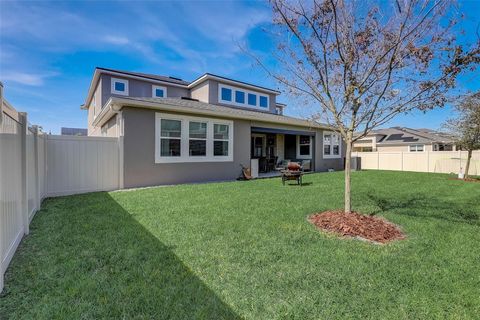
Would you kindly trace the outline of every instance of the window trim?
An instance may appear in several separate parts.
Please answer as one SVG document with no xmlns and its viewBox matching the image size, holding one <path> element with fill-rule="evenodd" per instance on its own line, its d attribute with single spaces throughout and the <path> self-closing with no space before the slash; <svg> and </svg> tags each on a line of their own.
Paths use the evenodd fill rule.
<svg viewBox="0 0 480 320">
<path fill-rule="evenodd" d="M 312 147 L 313 137 L 309 135 L 297 135 L 296 138 L 296 158 L 302 160 L 312 159 Z M 300 136 L 307 136 L 310 138 L 310 142 L 308 145 L 309 147 L 309 154 L 307 155 L 301 155 L 300 152 Z M 303 144 L 301 144 L 305 146 L 308 144 Z"/>
<path fill-rule="evenodd" d="M 270 96 L 266 94 L 262 94 L 262 93 L 241 88 L 223 84 L 224 83 L 218 83 L 218 102 L 224 104 L 242 107 L 270 111 Z M 229 89 L 232 91 L 232 100 L 230 101 L 222 99 L 222 88 Z M 240 91 L 244 93 L 244 103 L 240 103 L 236 102 L 236 91 Z M 256 96 L 256 105 L 252 105 L 248 103 L 248 94 L 252 94 Z M 260 107 L 260 97 L 265 97 L 267 100 L 267 107 Z"/>
<path fill-rule="evenodd" d="M 126 96 L 130 95 L 129 94 L 129 81 L 125 79 L 113 78 L 112 76 L 111 81 L 111 93 L 114 94 Z M 115 83 L 119 82 L 117 83 L 123 83 L 125 86 L 125 91 L 117 91 L 115 88 Z"/>
<path fill-rule="evenodd" d="M 330 131 L 323 131 L 322 134 L 322 154 L 324 159 L 338 159 L 342 157 L 342 140 L 340 134 L 336 132 Z M 330 147 L 330 154 L 325 154 L 325 147 L 324 149 L 325 143 L 325 135 L 329 135 L 331 136 Z M 335 134 L 338 138 L 339 154 L 334 156 L 333 152 L 333 148 L 336 144 L 333 144 L 333 137 Z"/>
<path fill-rule="evenodd" d="M 410 152 L 425 152 L 425 144 L 410 144 L 408 147 L 408 151 Z M 418 146 L 422 146 L 423 148 L 423 150 L 419 151 L 418 150 Z M 416 146 L 415 150 L 413 151 L 411 149 L 412 146 Z"/>
<path fill-rule="evenodd" d="M 161 113 L 155 113 L 155 163 L 183 163 L 206 162 L 233 162 L 233 144 L 234 130 L 233 121 L 208 118 Z M 176 120 L 181 122 L 180 153 L 180 157 L 165 157 L 160 155 L 161 149 L 161 119 Z M 195 122 L 203 122 L 207 123 L 206 156 L 189 156 L 189 125 L 190 121 Z M 214 156 L 214 141 L 219 139 L 214 139 L 214 124 L 221 124 L 229 126 L 229 138 L 222 141 L 228 141 L 228 156 Z"/>
<path fill-rule="evenodd" d="M 167 87 L 164 86 L 152 85 L 152 97 L 155 98 L 166 98 L 167 96 Z M 164 91 L 164 95 L 165 96 L 161 97 L 156 96 L 156 90 L 159 89 L 160 89 Z"/>
</svg>

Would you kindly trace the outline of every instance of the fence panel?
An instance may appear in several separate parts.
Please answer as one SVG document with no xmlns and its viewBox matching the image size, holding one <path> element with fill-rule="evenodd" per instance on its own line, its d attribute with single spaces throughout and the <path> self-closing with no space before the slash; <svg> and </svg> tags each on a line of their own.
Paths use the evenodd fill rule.
<svg viewBox="0 0 480 320">
<path fill-rule="evenodd" d="M 0 125 L 0 292 L 3 287 L 3 275 L 12 258 L 15 251 L 24 233 L 24 218 L 22 214 L 22 172 L 21 168 L 22 158 L 22 148 L 21 131 L 22 127 L 19 122 L 5 114 Z"/>
<path fill-rule="evenodd" d="M 360 158 L 360 165 L 361 169 L 387 170 L 393 170 L 442 173 L 457 173 L 465 170 L 467 155 L 467 151 L 427 151 L 423 152 L 390 152 L 386 153 L 378 152 L 354 152 L 352 156 Z M 480 175 L 480 151 L 473 151 L 469 172 L 470 175 Z"/>
<path fill-rule="evenodd" d="M 118 138 L 65 136 L 48 135 L 46 139 L 47 153 L 47 196 L 58 196 L 78 193 L 115 190 L 119 188 L 119 179 L 120 173 L 119 162 L 119 147 Z"/>
</svg>

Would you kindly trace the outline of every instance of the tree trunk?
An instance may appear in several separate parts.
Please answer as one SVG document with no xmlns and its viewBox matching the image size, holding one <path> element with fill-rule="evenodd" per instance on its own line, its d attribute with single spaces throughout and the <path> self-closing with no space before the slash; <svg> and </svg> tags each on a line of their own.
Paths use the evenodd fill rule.
<svg viewBox="0 0 480 320">
<path fill-rule="evenodd" d="M 349 133 L 347 136 L 346 143 L 345 166 L 345 183 L 344 206 L 344 212 L 346 213 L 350 213 L 352 212 L 351 207 L 351 163 L 352 141 L 352 134 Z"/>
<path fill-rule="evenodd" d="M 465 181 L 468 177 L 468 175 L 470 164 L 471 159 L 472 155 L 472 150 L 468 150 L 467 160 L 464 174 L 464 179 Z"/>
</svg>

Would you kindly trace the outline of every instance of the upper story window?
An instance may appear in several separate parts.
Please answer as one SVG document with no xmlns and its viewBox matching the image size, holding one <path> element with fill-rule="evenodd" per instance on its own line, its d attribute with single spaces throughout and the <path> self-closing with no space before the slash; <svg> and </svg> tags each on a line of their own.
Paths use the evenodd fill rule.
<svg viewBox="0 0 480 320">
<path fill-rule="evenodd" d="M 128 80 L 113 78 L 111 78 L 111 93 L 113 94 L 124 95 L 128 95 Z"/>
<path fill-rule="evenodd" d="M 409 151 L 412 152 L 423 152 L 424 150 L 424 145 L 420 144 L 413 144 L 415 145 L 410 145 L 409 147 Z"/>
<path fill-rule="evenodd" d="M 323 157 L 326 158 L 340 158 L 341 150 L 341 139 L 339 134 L 338 133 L 330 132 L 325 132 L 324 130 L 323 135 Z"/>
<path fill-rule="evenodd" d="M 232 89 L 224 87 L 221 87 L 221 100 L 223 100 L 225 102 L 231 102 L 232 100 Z"/>
<path fill-rule="evenodd" d="M 264 108 L 268 108 L 268 97 L 266 96 L 260 96 L 260 100 L 259 98 L 260 104 L 259 102 L 260 107 Z"/>
<path fill-rule="evenodd" d="M 245 92 L 243 91 L 236 90 L 235 93 L 235 102 L 240 104 L 244 104 L 245 102 Z"/>
<path fill-rule="evenodd" d="M 267 109 L 268 111 L 269 105 L 269 96 L 255 92 L 222 84 L 219 84 L 219 98 L 218 96 L 219 103 L 252 108 Z"/>
<path fill-rule="evenodd" d="M 256 107 L 257 105 L 257 96 L 256 94 L 248 93 L 248 104 L 249 106 L 253 106 Z"/>
<path fill-rule="evenodd" d="M 167 88 L 162 86 L 157 86 L 153 85 L 152 88 L 152 97 L 156 98 L 157 97 L 162 98 L 167 97 Z"/>
<path fill-rule="evenodd" d="M 233 161 L 233 122 L 231 121 L 167 114 L 157 113 L 155 125 L 155 163 L 162 163 L 185 162 L 204 162 Z"/>
</svg>

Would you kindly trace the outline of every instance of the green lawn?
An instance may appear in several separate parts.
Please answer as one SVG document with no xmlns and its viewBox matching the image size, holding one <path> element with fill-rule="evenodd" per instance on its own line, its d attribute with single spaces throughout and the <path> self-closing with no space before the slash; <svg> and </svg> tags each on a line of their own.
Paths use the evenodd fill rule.
<svg viewBox="0 0 480 320">
<path fill-rule="evenodd" d="M 0 318 L 41 319 L 63 318 L 68 319 L 124 318 L 147 319 L 349 319 L 380 318 L 399 319 L 458 319 L 479 318 L 480 308 L 480 184 L 452 180 L 446 175 L 415 173 L 365 171 L 352 173 L 354 210 L 380 215 L 401 226 L 408 236 L 406 240 L 382 246 L 355 240 L 342 239 L 321 233 L 305 220 L 313 212 L 342 207 L 343 172 L 314 174 L 305 176 L 306 186 L 283 186 L 278 178 L 243 182 L 218 183 L 155 188 L 124 192 L 99 193 L 48 199 L 32 222 L 30 235 L 24 239 L 6 274 L 6 286 L 0 298 Z"/>
</svg>

